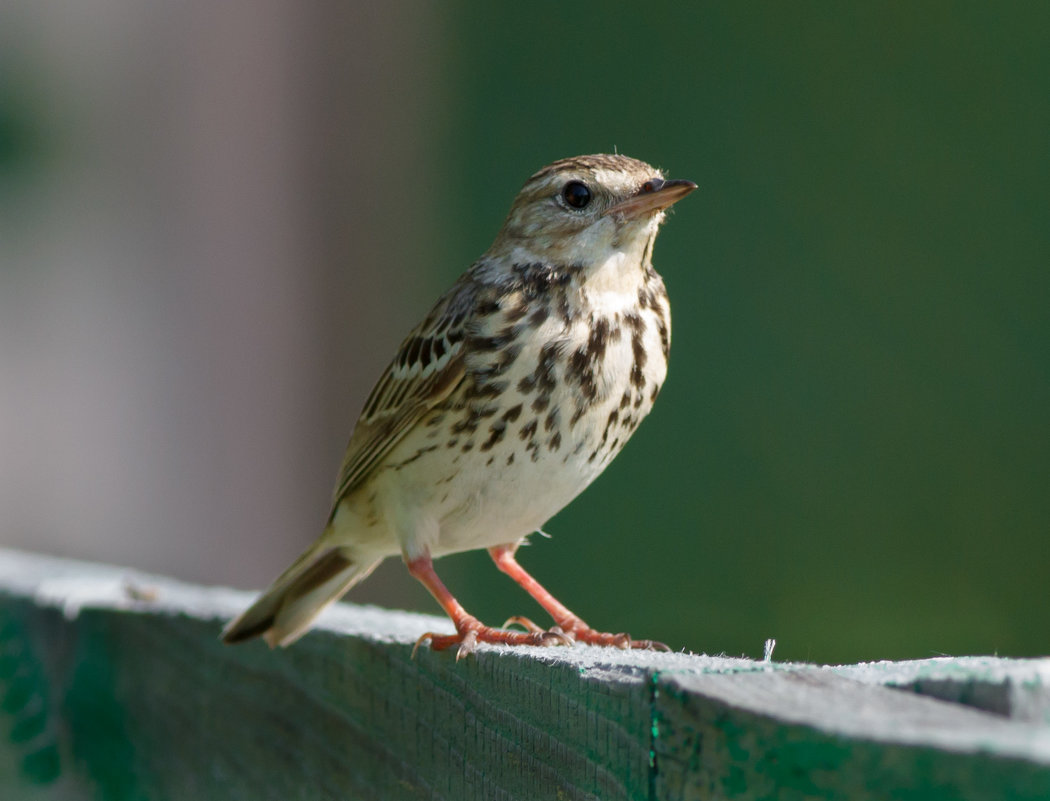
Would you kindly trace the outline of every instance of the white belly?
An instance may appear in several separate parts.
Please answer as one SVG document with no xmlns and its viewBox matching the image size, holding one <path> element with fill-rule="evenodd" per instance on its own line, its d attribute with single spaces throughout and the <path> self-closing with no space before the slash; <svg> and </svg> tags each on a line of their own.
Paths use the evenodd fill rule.
<svg viewBox="0 0 1050 801">
<path fill-rule="evenodd" d="M 390 523 L 390 544 L 412 556 L 427 550 L 434 556 L 516 542 L 535 531 L 585 489 L 605 469 L 649 410 L 667 371 L 656 328 L 650 324 L 643 333 L 648 354 L 642 376 L 636 370 L 636 344 L 629 330 L 608 343 L 600 368 L 594 374 L 592 397 L 582 399 L 580 382 L 567 376 L 572 369 L 568 356 L 586 343 L 589 329 L 582 326 L 561 338 L 551 383 L 522 393 L 522 381 L 535 373 L 544 356 L 539 345 L 524 348 L 504 376 L 508 390 L 488 404 L 489 413 L 467 428 L 455 431 L 456 413 L 448 412 L 440 425 L 426 426 L 426 418 L 387 457 L 371 483 L 377 518 Z M 458 411 L 460 423 L 468 418 L 469 408 Z M 537 337 L 535 343 L 550 342 L 551 338 Z"/>
</svg>

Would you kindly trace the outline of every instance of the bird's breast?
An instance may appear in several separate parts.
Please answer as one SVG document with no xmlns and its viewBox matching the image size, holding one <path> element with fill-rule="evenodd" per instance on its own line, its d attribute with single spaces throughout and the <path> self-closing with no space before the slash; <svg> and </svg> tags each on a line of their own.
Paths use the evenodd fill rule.
<svg viewBox="0 0 1050 801">
<path fill-rule="evenodd" d="M 437 540 L 427 543 L 434 555 L 513 542 L 537 529 L 585 489 L 606 467 L 649 412 L 666 375 L 669 323 L 662 285 L 630 304 L 549 292 L 531 296 L 507 296 L 478 319 L 465 344 L 467 377 L 454 394 L 425 418 L 413 434 L 388 459 L 390 481 L 397 483 L 399 498 L 409 496 L 424 507 L 420 512 L 436 522 Z M 408 494 L 405 487 L 419 487 Z"/>
<path fill-rule="evenodd" d="M 469 385 L 464 391 L 461 421 L 473 434 L 465 441 L 483 453 L 497 451 L 501 457 L 527 465 L 541 463 L 566 483 L 586 486 L 612 459 L 650 410 L 666 376 L 670 336 L 669 314 L 662 282 L 656 277 L 652 285 L 645 285 L 626 303 L 622 293 L 552 292 L 531 299 L 507 298 L 469 344 Z"/>
</svg>

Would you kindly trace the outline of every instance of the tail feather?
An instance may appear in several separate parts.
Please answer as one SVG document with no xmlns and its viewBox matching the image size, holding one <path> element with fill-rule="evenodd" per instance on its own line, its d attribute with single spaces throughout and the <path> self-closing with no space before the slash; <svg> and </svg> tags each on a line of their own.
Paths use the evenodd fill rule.
<svg viewBox="0 0 1050 801">
<path fill-rule="evenodd" d="M 305 633 L 314 619 L 323 609 L 342 595 L 354 584 L 363 579 L 375 569 L 380 560 L 362 562 L 341 548 L 315 545 L 302 554 L 256 601 L 251 607 L 226 626 L 221 637 L 225 643 L 231 644 L 262 636 L 271 647 L 290 645 Z"/>
</svg>

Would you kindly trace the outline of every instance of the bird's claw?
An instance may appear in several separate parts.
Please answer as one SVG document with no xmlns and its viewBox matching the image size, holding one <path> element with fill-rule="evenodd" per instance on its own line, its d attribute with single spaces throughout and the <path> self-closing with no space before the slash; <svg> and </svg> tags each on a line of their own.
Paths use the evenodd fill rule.
<svg viewBox="0 0 1050 801">
<path fill-rule="evenodd" d="M 513 616 L 505 621 L 501 628 L 505 629 L 511 626 L 516 625 L 531 633 L 546 634 L 548 638 L 561 640 L 567 645 L 573 644 L 575 639 L 571 631 L 564 630 L 561 626 L 555 625 L 546 630 L 527 617 L 521 616 Z"/>
<path fill-rule="evenodd" d="M 660 642 L 651 640 L 634 640 L 626 633 L 608 633 L 594 630 L 581 621 L 577 624 L 565 626 L 557 625 L 545 630 L 530 619 L 523 616 L 512 616 L 500 628 L 489 627 L 472 618 L 462 623 L 456 634 L 442 634 L 427 632 L 417 639 L 412 652 L 413 660 L 422 642 L 429 640 L 431 650 L 440 651 L 457 646 L 456 657 L 457 661 L 475 652 L 479 642 L 517 646 L 561 646 L 570 647 L 579 642 L 592 645 L 618 648 L 622 650 L 639 650 L 670 651 L 669 647 Z M 509 626 L 520 626 L 524 631 L 508 630 Z"/>
<path fill-rule="evenodd" d="M 633 640 L 628 633 L 608 633 L 594 630 L 581 621 L 579 625 L 573 626 L 566 630 L 568 635 L 572 637 L 574 641 L 592 645 L 617 648 L 623 650 L 648 650 L 669 652 L 671 649 L 664 643 L 652 640 Z"/>
<path fill-rule="evenodd" d="M 476 630 L 468 630 L 463 636 L 459 643 L 456 654 L 456 659 L 457 663 L 461 659 L 471 654 L 476 650 L 476 646 L 478 634 Z"/>
<path fill-rule="evenodd" d="M 548 629 L 543 628 L 527 617 L 521 616 L 513 616 L 506 620 L 501 628 L 506 629 L 512 625 L 516 625 L 533 634 L 541 635 L 542 639 L 541 645 L 559 645 L 570 646 L 576 643 L 572 632 L 563 630 L 560 626 L 556 625 Z"/>
<path fill-rule="evenodd" d="M 517 615 L 509 618 L 502 624 L 501 628 L 506 629 L 513 625 L 517 625 L 527 631 L 535 633 L 541 632 L 545 630 L 529 618 Z"/>
<path fill-rule="evenodd" d="M 565 646 L 570 647 L 575 644 L 575 639 L 569 634 L 562 631 L 559 627 L 555 626 L 550 629 L 542 633 L 543 645 Z"/>
<path fill-rule="evenodd" d="M 493 644 L 536 646 L 570 646 L 574 644 L 574 638 L 556 626 L 548 630 L 544 630 L 526 618 L 511 618 L 506 625 L 515 623 L 524 627 L 526 631 L 514 631 L 486 626 L 476 621 L 471 621 L 463 625 L 460 631 L 455 634 L 443 635 L 428 631 L 417 639 L 412 652 L 413 659 L 423 641 L 429 640 L 431 650 L 441 651 L 457 645 L 456 661 L 476 651 L 477 644 L 482 642 Z"/>
<path fill-rule="evenodd" d="M 440 635 L 430 632 L 426 632 L 417 639 L 413 647 L 411 655 L 411 659 L 415 659 L 420 646 L 424 641 L 429 639 L 431 640 Z"/>
</svg>

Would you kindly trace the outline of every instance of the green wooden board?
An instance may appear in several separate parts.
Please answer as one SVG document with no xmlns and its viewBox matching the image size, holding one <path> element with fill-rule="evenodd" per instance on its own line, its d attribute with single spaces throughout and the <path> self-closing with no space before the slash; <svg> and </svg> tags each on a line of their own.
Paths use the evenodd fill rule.
<svg viewBox="0 0 1050 801">
<path fill-rule="evenodd" d="M 943 659 L 830 668 L 683 654 L 628 652 L 588 647 L 533 649 L 484 648 L 465 660 L 411 647 L 423 631 L 450 629 L 445 619 L 342 604 L 323 616 L 317 630 L 288 650 L 271 651 L 259 643 L 227 648 L 216 639 L 223 622 L 251 600 L 247 593 L 188 585 L 123 569 L 0 550 L 0 799 L 486 799 L 832 799 L 1050 799 L 1050 660 Z"/>
</svg>

